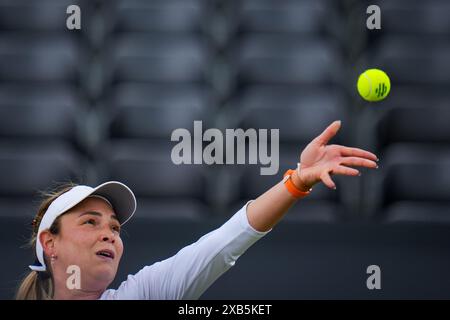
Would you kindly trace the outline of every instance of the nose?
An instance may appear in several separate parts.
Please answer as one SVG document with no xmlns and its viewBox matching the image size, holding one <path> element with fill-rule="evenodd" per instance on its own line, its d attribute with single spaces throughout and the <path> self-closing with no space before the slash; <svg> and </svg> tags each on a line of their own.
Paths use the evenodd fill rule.
<svg viewBox="0 0 450 320">
<path fill-rule="evenodd" d="M 116 243 L 115 242 L 115 236 L 113 232 L 108 232 L 110 233 L 102 233 L 100 237 L 100 240 L 104 242 Z"/>
</svg>

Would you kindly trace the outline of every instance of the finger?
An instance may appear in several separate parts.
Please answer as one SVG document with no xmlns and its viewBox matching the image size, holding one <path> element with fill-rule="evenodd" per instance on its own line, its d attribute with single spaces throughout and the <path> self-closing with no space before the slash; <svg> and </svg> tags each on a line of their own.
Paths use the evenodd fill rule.
<svg viewBox="0 0 450 320">
<path fill-rule="evenodd" d="M 337 166 L 332 172 L 334 174 L 352 176 L 357 176 L 361 175 L 359 171 L 359 170 L 340 165 L 341 166 Z"/>
<path fill-rule="evenodd" d="M 371 168 L 378 168 L 378 164 L 374 161 L 362 158 L 356 157 L 344 157 L 340 162 L 340 164 L 350 166 L 357 166 Z"/>
<path fill-rule="evenodd" d="M 340 128 L 341 124 L 341 121 L 335 121 L 327 127 L 319 136 L 315 138 L 315 141 L 322 145 L 326 145 L 332 137 L 334 137 Z"/>
<path fill-rule="evenodd" d="M 378 157 L 374 154 L 368 151 L 362 149 L 356 148 L 347 147 L 343 147 L 339 150 L 341 151 L 341 155 L 346 156 L 361 157 L 369 159 L 376 161 L 378 160 Z"/>
<path fill-rule="evenodd" d="M 323 172 L 320 177 L 323 183 L 328 187 L 332 189 L 336 189 L 335 183 L 333 181 L 330 176 L 328 172 Z"/>
</svg>

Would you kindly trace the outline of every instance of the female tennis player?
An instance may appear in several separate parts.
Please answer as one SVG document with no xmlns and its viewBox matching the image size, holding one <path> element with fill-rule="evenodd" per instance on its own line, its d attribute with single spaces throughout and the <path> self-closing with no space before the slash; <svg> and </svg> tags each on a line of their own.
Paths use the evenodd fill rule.
<svg viewBox="0 0 450 320">
<path fill-rule="evenodd" d="M 33 222 L 34 228 L 31 242 L 36 254 L 36 262 L 30 266 L 31 271 L 22 282 L 17 292 L 16 299 L 198 299 L 210 285 L 232 266 L 247 249 L 271 230 L 297 200 L 308 195 L 315 184 L 321 181 L 329 188 L 336 189 L 331 174 L 358 176 L 359 172 L 355 167 L 377 168 L 377 158 L 373 153 L 359 149 L 336 145 L 328 145 L 329 140 L 337 133 L 341 124 L 339 120 L 330 125 L 302 151 L 298 167 L 286 172 L 283 180 L 254 200 L 250 201 L 219 228 L 203 236 L 196 242 L 182 249 L 172 257 L 145 267 L 134 275 L 130 275 L 117 289 L 107 289 L 115 277 L 124 248 L 120 235 L 120 227 L 131 218 L 136 208 L 136 201 L 131 189 L 119 182 L 106 182 L 95 188 L 81 185 L 67 187 L 52 194 L 42 203 Z M 79 286 L 69 285 L 68 277 L 73 276 L 67 270 L 79 270 Z"/>
</svg>

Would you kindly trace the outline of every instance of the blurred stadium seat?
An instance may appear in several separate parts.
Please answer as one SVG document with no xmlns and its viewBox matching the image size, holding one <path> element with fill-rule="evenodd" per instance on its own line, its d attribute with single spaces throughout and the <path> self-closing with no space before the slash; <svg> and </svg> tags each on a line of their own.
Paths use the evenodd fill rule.
<svg viewBox="0 0 450 320">
<path fill-rule="evenodd" d="M 199 0 L 173 0 L 169 1 L 159 0 L 148 1 L 142 0 L 121 0 L 112 2 L 111 12 L 108 18 L 112 20 L 111 24 L 116 32 L 190 32 L 201 32 L 206 19 L 207 9 L 205 5 L 205 1 Z"/>
<path fill-rule="evenodd" d="M 137 34 L 126 34 L 117 40 L 114 47 L 111 67 L 114 73 L 113 76 L 117 81 L 121 81 L 175 82 L 189 81 L 194 82 L 203 80 L 205 75 L 208 58 L 207 51 L 202 42 L 193 37 L 187 36 L 177 36 L 165 37 L 162 35 L 157 36 Z M 142 67 L 144 65 L 151 65 L 151 68 Z"/>
<path fill-rule="evenodd" d="M 450 4 L 444 0 L 432 0 L 425 3 L 421 1 L 412 1 L 399 0 L 395 1 L 383 1 L 383 12 L 384 20 L 383 27 L 388 33 L 407 34 L 418 37 L 431 37 L 448 36 L 450 32 L 450 23 L 448 17 L 448 13 L 450 10 Z"/>
<path fill-rule="evenodd" d="M 0 169 L 2 178 L 0 185 L 0 209 L 2 220 L 6 217 L 25 216 L 30 218 L 30 223 L 35 213 L 38 191 L 44 191 L 57 184 L 70 181 L 81 182 L 86 179 L 86 170 L 87 164 L 69 145 L 62 143 L 50 143 L 45 141 L 30 143 L 22 142 L 20 144 L 14 141 L 2 141 L 0 144 Z"/>
<path fill-rule="evenodd" d="M 139 206 L 138 213 L 141 218 L 154 219 L 205 219 L 212 213 L 208 211 L 208 198 L 206 197 L 207 179 L 203 167 L 196 165 L 176 165 L 171 162 L 170 151 L 166 143 L 161 144 L 117 139 L 117 140 L 102 148 L 99 166 L 102 180 L 114 180 L 121 181 L 131 187 L 138 199 Z"/>
<path fill-rule="evenodd" d="M 33 141 L 39 143 L 45 141 L 52 141 L 56 140 L 69 142 L 73 146 L 83 150 L 83 142 L 79 136 L 79 127 L 83 126 L 81 120 L 86 114 L 85 103 L 73 88 L 69 86 L 61 84 L 53 85 L 20 85 L 0 84 L 0 139 L 4 139 L 13 140 L 19 143 L 22 141 L 28 142 Z"/>
<path fill-rule="evenodd" d="M 304 84 L 326 84 L 338 82 L 340 64 L 335 62 L 340 59 L 331 43 L 322 41 L 304 39 L 304 40 L 291 37 L 276 36 L 270 35 L 253 35 L 250 37 L 243 39 L 238 56 L 236 57 L 238 72 L 243 81 L 259 83 Z"/>
<path fill-rule="evenodd" d="M 450 127 L 447 120 L 450 119 L 450 108 L 445 106 L 438 107 L 434 105 L 428 106 L 424 105 L 423 107 L 411 107 L 407 106 L 392 108 L 384 115 L 378 125 L 378 144 L 377 149 L 381 149 L 386 146 L 397 143 L 423 144 L 423 145 L 447 148 L 450 144 Z"/>
<path fill-rule="evenodd" d="M 201 120 L 208 122 L 209 95 L 207 91 L 198 86 L 192 85 L 180 85 L 170 86 L 126 83 L 117 87 L 113 97 L 107 107 L 109 115 L 111 119 L 110 137 L 150 139 L 161 139 L 169 143 L 172 131 L 179 128 L 184 128 L 192 130 L 194 120 Z"/>
<path fill-rule="evenodd" d="M 20 34 L 10 33 L 0 35 L 0 81 L 34 81 L 38 82 L 53 81 L 77 81 L 80 72 L 80 64 L 82 57 L 80 50 L 72 40 L 62 36 L 41 36 L 39 37 Z"/>
<path fill-rule="evenodd" d="M 268 0 L 258 1 L 251 0 L 249 1 L 236 1 L 237 21 L 236 26 L 243 32 L 275 32 L 320 35 L 326 30 L 328 25 L 333 22 L 333 17 L 337 16 L 333 8 L 331 1 L 280 1 Z"/>
<path fill-rule="evenodd" d="M 372 203 L 371 207 L 379 209 L 376 218 L 383 221 L 396 222 L 450 223 L 449 211 L 450 207 L 450 198 L 448 192 L 450 179 L 449 172 L 450 161 L 448 147 L 439 148 L 425 144 L 418 144 L 404 143 L 392 145 L 384 151 L 384 164 L 378 175 L 372 177 L 372 183 L 367 185 L 366 194 L 374 196 L 378 193 L 377 206 Z"/>
</svg>

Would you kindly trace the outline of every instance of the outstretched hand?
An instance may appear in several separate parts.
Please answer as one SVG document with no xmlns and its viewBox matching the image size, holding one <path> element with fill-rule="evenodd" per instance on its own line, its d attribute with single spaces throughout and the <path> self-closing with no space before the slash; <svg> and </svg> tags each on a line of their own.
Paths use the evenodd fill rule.
<svg viewBox="0 0 450 320">
<path fill-rule="evenodd" d="M 326 145 L 329 141 L 338 131 L 341 125 L 341 121 L 335 121 L 330 125 L 318 136 L 308 144 L 301 154 L 300 159 L 301 166 L 299 178 L 301 182 L 306 188 L 310 188 L 321 180 L 328 188 L 336 189 L 336 185 L 330 176 L 334 174 L 356 176 L 360 175 L 360 172 L 356 169 L 350 167 L 354 166 L 372 168 L 378 168 L 377 163 L 378 159 L 376 155 L 370 152 L 361 149 L 348 147 L 339 145 Z"/>
</svg>

